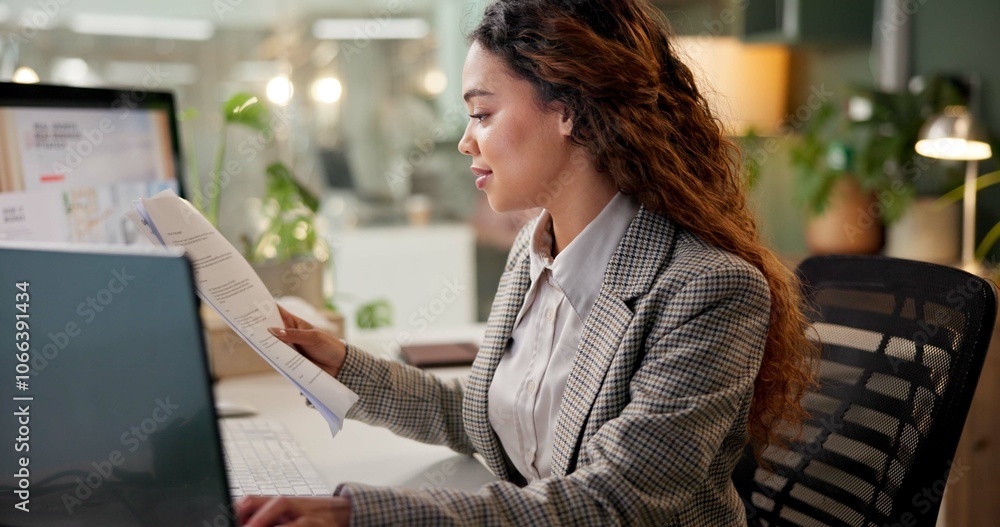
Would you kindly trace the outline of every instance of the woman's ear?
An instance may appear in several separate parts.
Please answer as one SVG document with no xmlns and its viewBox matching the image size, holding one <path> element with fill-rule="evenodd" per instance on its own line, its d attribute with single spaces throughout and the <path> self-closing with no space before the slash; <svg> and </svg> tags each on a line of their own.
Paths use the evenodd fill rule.
<svg viewBox="0 0 1000 527">
<path fill-rule="evenodd" d="M 569 138 L 573 129 L 573 117 L 568 107 L 563 102 L 555 102 L 552 109 L 560 116 L 559 130 L 562 135 Z"/>
</svg>

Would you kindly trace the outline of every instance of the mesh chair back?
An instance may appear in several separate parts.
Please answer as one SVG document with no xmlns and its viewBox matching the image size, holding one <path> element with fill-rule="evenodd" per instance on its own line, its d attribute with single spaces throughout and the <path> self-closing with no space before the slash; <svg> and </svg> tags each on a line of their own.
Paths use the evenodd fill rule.
<svg viewBox="0 0 1000 527">
<path fill-rule="evenodd" d="M 811 338 L 821 343 L 820 385 L 803 400 L 811 416 L 790 448 L 769 448 L 761 455 L 766 462 L 758 466 L 749 450 L 733 475 L 735 484 L 747 507 L 749 525 L 909 526 L 934 525 L 951 463 L 975 389 L 996 317 L 996 291 L 991 282 L 957 269 L 925 263 L 871 256 L 826 256 L 807 259 L 798 269 L 807 302 L 813 306 Z"/>
</svg>

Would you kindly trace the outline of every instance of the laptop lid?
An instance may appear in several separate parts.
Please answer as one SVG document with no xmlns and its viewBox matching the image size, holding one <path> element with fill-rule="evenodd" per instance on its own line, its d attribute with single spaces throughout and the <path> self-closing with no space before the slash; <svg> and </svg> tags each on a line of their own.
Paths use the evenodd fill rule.
<svg viewBox="0 0 1000 527">
<path fill-rule="evenodd" d="M 0 525 L 163 526 L 231 525 L 232 513 L 189 261 L 179 253 L 140 248 L 99 248 L 75 246 L 0 244 L 0 312 L 5 320 L 0 321 L 0 396 L 4 410 L 0 417 L 0 438 L 9 450 L 0 459 Z"/>
</svg>

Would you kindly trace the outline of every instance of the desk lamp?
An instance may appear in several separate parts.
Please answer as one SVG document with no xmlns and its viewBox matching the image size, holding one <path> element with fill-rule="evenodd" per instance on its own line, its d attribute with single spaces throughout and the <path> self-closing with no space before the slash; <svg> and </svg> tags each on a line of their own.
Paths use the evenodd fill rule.
<svg viewBox="0 0 1000 527">
<path fill-rule="evenodd" d="M 917 153 L 926 157 L 949 160 L 967 161 L 963 202 L 963 218 L 961 252 L 961 264 L 963 269 L 974 273 L 977 267 L 974 254 L 975 237 L 976 181 L 978 170 L 978 161 L 990 158 L 992 154 L 991 147 L 986 141 L 984 133 L 965 106 L 947 106 L 944 111 L 931 117 L 923 126 L 919 134 L 915 149 Z"/>
</svg>

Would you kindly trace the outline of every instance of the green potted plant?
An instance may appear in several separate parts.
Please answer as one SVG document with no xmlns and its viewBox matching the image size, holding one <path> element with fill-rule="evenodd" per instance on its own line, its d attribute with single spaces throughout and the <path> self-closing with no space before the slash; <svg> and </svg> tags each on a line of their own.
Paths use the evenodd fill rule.
<svg viewBox="0 0 1000 527">
<path fill-rule="evenodd" d="M 261 232 L 243 236 L 244 255 L 275 296 L 293 295 L 302 297 L 321 310 L 326 306 L 323 284 L 324 273 L 329 257 L 328 249 L 322 236 L 317 233 L 316 223 L 319 198 L 296 179 L 288 166 L 280 162 L 273 162 L 266 168 L 266 188 L 261 207 Z M 212 223 L 217 225 L 222 191 L 234 171 L 226 172 L 226 153 L 230 128 L 235 126 L 244 127 L 273 140 L 271 112 L 258 96 L 241 91 L 230 97 L 221 107 L 223 123 L 207 187 L 203 186 L 196 164 L 193 148 L 189 146 L 190 172 L 190 191 L 192 202 Z M 197 116 L 190 110 L 181 117 L 186 121 Z"/>
<path fill-rule="evenodd" d="M 882 246 L 882 226 L 880 217 L 871 213 L 876 202 L 876 191 L 884 182 L 878 179 L 872 180 L 856 170 L 854 165 L 855 151 L 850 140 L 850 125 L 838 102 L 828 101 L 818 108 L 812 118 L 806 122 L 801 135 L 791 148 L 790 156 L 795 174 L 797 200 L 806 207 L 810 217 L 806 227 L 806 244 L 810 251 L 817 254 L 832 253 L 875 253 Z"/>
<path fill-rule="evenodd" d="M 319 200 L 314 194 L 300 183 L 284 163 L 274 162 L 266 168 L 266 190 L 260 211 L 263 227 L 256 237 L 247 239 L 245 254 L 257 273 L 275 295 L 292 295 L 302 297 L 321 310 L 327 306 L 323 285 L 324 271 L 329 261 L 329 252 L 323 237 L 317 232 L 316 223 Z"/>
<path fill-rule="evenodd" d="M 297 180 L 285 164 L 278 162 L 270 164 L 266 170 L 266 191 L 261 209 L 261 215 L 264 222 L 264 227 L 254 240 L 247 242 L 246 258 L 252 263 L 272 261 L 288 261 L 304 256 L 314 256 L 320 259 L 327 258 L 327 250 L 315 226 L 316 215 L 319 207 L 319 201 L 316 195 Z"/>
<path fill-rule="evenodd" d="M 935 261 L 953 259 L 957 253 L 958 210 L 931 205 L 934 199 L 953 186 L 954 175 L 916 154 L 914 145 L 924 120 L 938 108 L 953 102 L 961 96 L 947 77 L 932 77 L 915 83 L 919 89 L 894 94 L 866 87 L 851 87 L 846 99 L 827 101 L 806 124 L 801 136 L 791 152 L 797 179 L 797 197 L 815 217 L 832 207 L 840 206 L 824 223 L 827 227 L 820 241 L 836 240 L 838 234 L 842 237 L 837 247 L 815 252 L 876 252 L 880 247 L 882 225 L 887 229 L 885 253 L 894 256 Z M 845 195 L 855 200 L 845 206 Z"/>
</svg>

